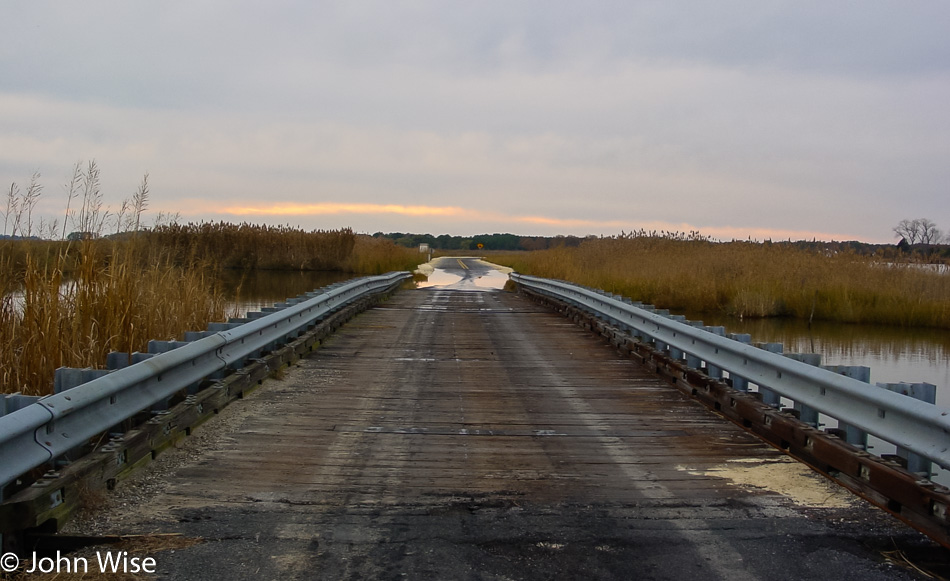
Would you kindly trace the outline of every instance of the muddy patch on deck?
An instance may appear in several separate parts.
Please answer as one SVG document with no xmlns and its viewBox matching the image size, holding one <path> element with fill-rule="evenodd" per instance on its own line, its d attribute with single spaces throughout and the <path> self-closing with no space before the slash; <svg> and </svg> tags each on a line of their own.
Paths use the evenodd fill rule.
<svg viewBox="0 0 950 581">
<path fill-rule="evenodd" d="M 853 506 L 856 500 L 850 492 L 817 474 L 805 465 L 791 459 L 785 458 L 764 462 L 760 459 L 738 459 L 703 470 L 682 466 L 676 468 L 698 476 L 709 476 L 727 479 L 734 485 L 740 487 L 767 490 L 783 495 L 797 505 L 810 508 L 848 508 Z"/>
</svg>

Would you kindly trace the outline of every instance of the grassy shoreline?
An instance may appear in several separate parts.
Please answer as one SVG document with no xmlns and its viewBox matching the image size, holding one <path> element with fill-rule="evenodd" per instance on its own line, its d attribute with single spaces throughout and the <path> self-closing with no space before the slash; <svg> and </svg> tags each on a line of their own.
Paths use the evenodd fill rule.
<svg viewBox="0 0 950 581">
<path fill-rule="evenodd" d="M 563 247 L 523 253 L 493 254 L 491 260 L 526 274 L 566 280 L 620 294 L 673 311 L 719 313 L 739 318 L 760 317 L 783 317 L 853 323 L 875 323 L 914 327 L 950 328 L 950 277 L 905 265 L 894 265 L 881 259 L 844 252 L 824 254 L 778 244 L 738 242 L 720 243 L 710 241 L 637 236 L 591 239 L 574 248 Z"/>
</svg>

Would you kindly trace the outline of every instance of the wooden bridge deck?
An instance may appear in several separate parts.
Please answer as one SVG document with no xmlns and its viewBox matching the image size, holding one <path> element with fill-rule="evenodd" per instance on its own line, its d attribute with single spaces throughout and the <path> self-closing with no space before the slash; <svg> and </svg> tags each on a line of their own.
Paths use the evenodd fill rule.
<svg viewBox="0 0 950 581">
<path fill-rule="evenodd" d="M 175 532 L 208 540 L 189 548 L 157 555 L 160 572 L 171 578 L 224 579 L 289 578 L 530 579 L 607 578 L 790 579 L 812 577 L 847 579 L 915 579 L 914 574 L 893 568 L 868 548 L 894 535 L 913 535 L 884 514 L 854 502 L 847 494 L 675 391 L 592 335 L 526 299 L 510 293 L 430 290 L 402 290 L 391 299 L 354 319 L 301 365 L 247 399 L 210 441 L 172 474 L 162 492 L 116 521 L 114 532 Z"/>
</svg>

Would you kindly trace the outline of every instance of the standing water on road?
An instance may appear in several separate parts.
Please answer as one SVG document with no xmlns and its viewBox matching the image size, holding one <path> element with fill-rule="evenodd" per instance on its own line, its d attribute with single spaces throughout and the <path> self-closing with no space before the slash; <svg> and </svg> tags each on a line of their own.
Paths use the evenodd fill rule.
<svg viewBox="0 0 950 581">
<path fill-rule="evenodd" d="M 474 257 L 440 257 L 420 266 L 418 272 L 427 276 L 427 280 L 416 283 L 418 288 L 431 288 L 480 291 L 502 289 L 508 280 L 508 274 L 512 269 L 499 266 Z"/>
</svg>

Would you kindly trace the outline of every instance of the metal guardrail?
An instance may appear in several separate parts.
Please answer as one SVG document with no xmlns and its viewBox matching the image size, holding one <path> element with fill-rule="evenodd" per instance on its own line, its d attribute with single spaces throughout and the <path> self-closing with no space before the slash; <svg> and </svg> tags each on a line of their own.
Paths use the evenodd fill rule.
<svg viewBox="0 0 950 581">
<path fill-rule="evenodd" d="M 20 476 L 82 445 L 88 440 L 187 387 L 228 368 L 234 369 L 243 365 L 248 358 L 277 343 L 293 337 L 329 312 L 365 296 L 382 291 L 410 277 L 409 272 L 395 272 L 373 277 L 366 277 L 337 285 L 328 291 L 298 302 L 292 300 L 274 313 L 204 337 L 62 392 L 42 398 L 36 402 L 0 417 L 0 491 Z"/>
<path fill-rule="evenodd" d="M 950 468 L 950 411 L 852 378 L 746 344 L 672 319 L 626 302 L 613 296 L 561 281 L 511 273 L 510 278 L 520 285 L 568 303 L 600 317 L 614 321 L 640 336 L 668 346 L 705 363 L 706 367 L 726 370 L 731 375 L 804 405 L 924 457 L 945 468 Z"/>
</svg>

